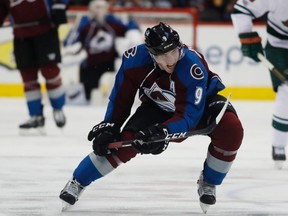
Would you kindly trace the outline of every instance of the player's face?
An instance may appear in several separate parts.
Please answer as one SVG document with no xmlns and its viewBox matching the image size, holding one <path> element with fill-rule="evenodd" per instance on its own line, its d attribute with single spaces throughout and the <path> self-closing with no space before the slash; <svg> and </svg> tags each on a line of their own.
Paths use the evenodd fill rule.
<svg viewBox="0 0 288 216">
<path fill-rule="evenodd" d="M 91 16 L 97 20 L 102 23 L 103 22 L 105 18 L 108 13 L 108 9 L 109 7 L 108 3 L 103 0 L 99 0 L 101 1 L 96 1 L 92 2 L 90 6 L 89 7 L 90 12 Z"/>
<path fill-rule="evenodd" d="M 164 70 L 168 73 L 172 73 L 174 70 L 179 59 L 179 49 L 177 48 L 174 49 L 166 53 L 160 55 L 154 56 L 154 59 L 160 68 L 160 69 Z"/>
</svg>

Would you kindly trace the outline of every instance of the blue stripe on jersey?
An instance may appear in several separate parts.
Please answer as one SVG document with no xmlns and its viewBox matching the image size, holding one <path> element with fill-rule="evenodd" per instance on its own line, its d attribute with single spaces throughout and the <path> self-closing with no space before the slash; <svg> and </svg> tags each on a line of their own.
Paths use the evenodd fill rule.
<svg viewBox="0 0 288 216">
<path fill-rule="evenodd" d="M 225 177 L 227 173 L 224 173 L 218 172 L 209 167 L 205 161 L 204 165 L 204 169 L 203 171 L 204 181 L 205 181 L 210 184 L 216 185 L 220 185 Z"/>
<path fill-rule="evenodd" d="M 83 186 L 86 186 L 90 184 L 91 182 L 103 177 L 103 176 L 94 165 L 91 160 L 89 156 L 89 155 L 83 159 L 75 170 L 73 174 L 73 175 L 78 182 Z"/>
</svg>

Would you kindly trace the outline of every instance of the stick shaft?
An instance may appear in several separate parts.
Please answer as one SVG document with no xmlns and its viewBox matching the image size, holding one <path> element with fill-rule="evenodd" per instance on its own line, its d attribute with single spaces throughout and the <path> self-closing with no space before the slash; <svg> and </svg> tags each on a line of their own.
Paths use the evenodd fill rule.
<svg viewBox="0 0 288 216">
<path fill-rule="evenodd" d="M 259 53 L 258 52 L 257 56 L 263 64 L 264 65 L 278 77 L 282 82 L 286 82 L 287 80 L 285 76 L 276 68 L 275 67 L 263 54 Z"/>
<path fill-rule="evenodd" d="M 191 131 L 187 132 L 174 133 L 165 135 L 163 136 L 155 137 L 151 137 L 149 141 L 145 143 L 161 142 L 162 141 L 169 141 L 187 138 L 191 136 L 200 135 L 206 135 L 211 133 L 219 123 L 223 116 L 229 103 L 231 95 L 231 92 L 228 96 L 226 101 L 223 107 L 213 122 L 205 128 L 198 130 Z M 108 146 L 109 149 L 116 148 L 132 146 L 130 145 L 136 140 L 130 140 L 126 141 L 119 141 L 110 143 Z"/>
</svg>

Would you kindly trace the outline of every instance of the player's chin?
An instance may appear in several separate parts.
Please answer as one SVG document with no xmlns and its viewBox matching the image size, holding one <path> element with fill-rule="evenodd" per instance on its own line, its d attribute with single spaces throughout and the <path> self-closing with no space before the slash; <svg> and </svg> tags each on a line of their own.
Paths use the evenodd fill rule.
<svg viewBox="0 0 288 216">
<path fill-rule="evenodd" d="M 175 66 L 167 66 L 165 69 L 165 71 L 168 73 L 170 73 L 174 72 Z"/>
</svg>

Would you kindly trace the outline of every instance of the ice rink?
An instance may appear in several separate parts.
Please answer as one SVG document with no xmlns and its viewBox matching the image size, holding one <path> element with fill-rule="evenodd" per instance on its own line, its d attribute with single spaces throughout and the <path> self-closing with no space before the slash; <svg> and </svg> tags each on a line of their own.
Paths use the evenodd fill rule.
<svg viewBox="0 0 288 216">
<path fill-rule="evenodd" d="M 197 180 L 203 164 L 209 142 L 208 137 L 198 136 L 191 137 L 182 143 L 171 143 L 167 151 L 158 156 L 147 155 L 138 157 L 126 164 L 122 165 L 112 173 L 87 187 L 80 199 L 76 204 L 65 212 L 61 212 L 62 203 L 58 197 L 60 191 L 71 176 L 74 169 L 83 158 L 92 151 L 91 145 L 86 138 L 89 131 L 94 125 L 102 120 L 105 110 L 105 106 L 66 106 L 67 125 L 63 130 L 59 130 L 54 123 L 50 106 L 45 106 L 46 126 L 47 136 L 20 136 L 18 132 L 18 124 L 27 119 L 27 111 L 24 99 L 16 99 L 0 98 L 0 216 L 42 216 L 46 215 L 81 216 L 182 216 L 203 215 L 199 205 L 197 191 Z M 217 187 L 217 203 L 209 209 L 207 215 L 216 216 L 280 216 L 288 215 L 288 161 L 282 170 L 275 169 L 271 156 L 271 139 L 270 130 L 273 101 L 233 101 L 233 94 L 232 100 L 245 129 L 244 140 L 231 170 L 221 186 Z"/>
</svg>

